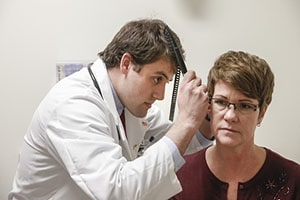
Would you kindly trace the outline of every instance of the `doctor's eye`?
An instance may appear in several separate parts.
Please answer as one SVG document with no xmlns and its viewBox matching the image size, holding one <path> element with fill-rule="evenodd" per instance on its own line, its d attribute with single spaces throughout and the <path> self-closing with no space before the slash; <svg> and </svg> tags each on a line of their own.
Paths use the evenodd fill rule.
<svg viewBox="0 0 300 200">
<path fill-rule="evenodd" d="M 162 81 L 163 81 L 163 77 L 159 76 L 161 77 L 155 77 L 154 79 L 154 83 L 158 84 L 159 83 Z"/>
</svg>

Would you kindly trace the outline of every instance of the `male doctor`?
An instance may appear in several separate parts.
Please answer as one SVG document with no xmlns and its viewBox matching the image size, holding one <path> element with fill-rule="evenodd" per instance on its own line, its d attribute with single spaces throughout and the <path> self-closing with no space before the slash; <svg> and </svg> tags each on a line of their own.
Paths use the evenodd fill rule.
<svg viewBox="0 0 300 200">
<path fill-rule="evenodd" d="M 38 200 L 55 199 L 64 200 L 113 199 L 117 200 L 124 199 L 132 200 L 139 199 L 147 199 L 151 200 L 166 199 L 181 191 L 181 186 L 175 173 L 184 163 L 182 156 L 186 151 L 191 141 L 195 152 L 209 143 L 210 133 L 200 134 L 199 127 L 205 125 L 204 119 L 208 109 L 208 99 L 206 95 L 206 86 L 201 84 L 201 79 L 192 71 L 187 72 L 181 82 L 178 97 L 178 106 L 179 112 L 175 121 L 172 125 L 153 104 L 157 100 L 164 100 L 165 86 L 171 80 L 176 70 L 175 58 L 168 44 L 165 32 L 166 26 L 161 20 L 151 19 L 143 19 L 130 22 L 123 26 L 104 50 L 99 53 L 99 59 L 90 67 L 86 68 L 60 81 L 54 86 L 43 100 L 34 114 L 32 121 L 24 138 L 18 167 L 9 199 L 23 199 Z M 172 31 L 182 53 L 184 53 L 177 35 Z"/>
</svg>

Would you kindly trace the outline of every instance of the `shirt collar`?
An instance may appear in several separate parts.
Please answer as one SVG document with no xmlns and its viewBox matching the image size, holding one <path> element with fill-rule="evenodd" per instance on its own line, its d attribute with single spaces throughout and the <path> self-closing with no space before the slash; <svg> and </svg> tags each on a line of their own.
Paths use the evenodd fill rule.
<svg viewBox="0 0 300 200">
<path fill-rule="evenodd" d="M 117 111 L 120 116 L 123 111 L 124 109 L 124 106 L 121 102 L 112 84 L 110 77 L 109 76 L 111 91 L 112 89 L 113 96 L 117 110 Z"/>
</svg>

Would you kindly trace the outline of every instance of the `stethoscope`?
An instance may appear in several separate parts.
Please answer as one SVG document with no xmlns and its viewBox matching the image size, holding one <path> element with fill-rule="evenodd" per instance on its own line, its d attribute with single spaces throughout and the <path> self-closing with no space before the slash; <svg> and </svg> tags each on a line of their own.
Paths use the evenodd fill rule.
<svg viewBox="0 0 300 200">
<path fill-rule="evenodd" d="M 88 70 L 89 73 L 94 85 L 98 91 L 100 95 L 102 98 L 103 100 L 103 96 L 101 90 L 95 77 L 91 69 L 91 67 L 92 63 L 87 66 Z"/>
<path fill-rule="evenodd" d="M 101 90 L 97 81 L 91 69 L 92 63 L 88 65 L 87 68 L 89 73 L 94 85 L 98 91 L 102 99 L 104 100 Z M 121 139 L 120 128 L 117 124 L 116 127 L 116 128 L 118 135 L 119 140 Z"/>
</svg>

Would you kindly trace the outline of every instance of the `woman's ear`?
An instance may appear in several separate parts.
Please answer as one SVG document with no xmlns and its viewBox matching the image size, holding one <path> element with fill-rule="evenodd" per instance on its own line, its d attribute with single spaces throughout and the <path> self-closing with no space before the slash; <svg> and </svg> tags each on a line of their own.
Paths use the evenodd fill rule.
<svg viewBox="0 0 300 200">
<path fill-rule="evenodd" d="M 132 60 L 132 58 L 131 54 L 127 53 L 124 53 L 122 56 L 120 63 L 120 71 L 125 74 L 127 74 Z"/>
<path fill-rule="evenodd" d="M 260 125 L 262 122 L 268 107 L 269 106 L 265 106 L 260 112 L 259 117 L 258 115 L 257 126 L 261 126 Z"/>
<path fill-rule="evenodd" d="M 208 106 L 208 111 L 207 116 L 210 120 L 212 111 L 211 103 L 209 103 Z"/>
</svg>

